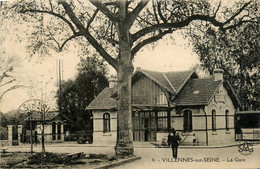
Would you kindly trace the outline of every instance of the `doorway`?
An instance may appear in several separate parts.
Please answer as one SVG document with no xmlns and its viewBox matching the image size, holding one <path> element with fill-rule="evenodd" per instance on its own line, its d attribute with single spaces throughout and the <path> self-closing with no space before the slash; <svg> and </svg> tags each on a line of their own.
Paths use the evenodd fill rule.
<svg viewBox="0 0 260 169">
<path fill-rule="evenodd" d="M 146 141 L 144 142 L 155 141 L 156 139 L 156 125 L 155 112 L 152 112 L 148 111 L 146 112 L 134 112 L 133 117 L 133 121 L 134 126 L 133 127 L 134 137 L 134 141 Z"/>
</svg>

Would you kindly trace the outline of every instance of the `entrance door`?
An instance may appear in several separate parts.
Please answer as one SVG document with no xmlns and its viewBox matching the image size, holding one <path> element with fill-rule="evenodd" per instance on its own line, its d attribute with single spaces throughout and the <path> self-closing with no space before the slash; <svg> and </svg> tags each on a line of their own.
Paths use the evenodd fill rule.
<svg viewBox="0 0 260 169">
<path fill-rule="evenodd" d="M 155 141 L 156 139 L 156 125 L 155 112 L 136 112 L 132 115 L 134 115 L 133 119 L 134 123 L 133 129 L 134 133 L 134 141 Z"/>
</svg>

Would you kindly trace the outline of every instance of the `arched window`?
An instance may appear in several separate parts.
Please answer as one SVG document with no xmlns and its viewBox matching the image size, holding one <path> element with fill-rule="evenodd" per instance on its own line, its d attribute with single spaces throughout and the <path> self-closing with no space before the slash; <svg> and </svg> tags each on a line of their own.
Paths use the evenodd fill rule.
<svg viewBox="0 0 260 169">
<path fill-rule="evenodd" d="M 52 124 L 52 140 L 56 140 L 56 123 L 54 121 Z"/>
<path fill-rule="evenodd" d="M 212 131 L 216 131 L 216 111 L 214 108 L 212 111 Z"/>
<path fill-rule="evenodd" d="M 192 131 L 193 130 L 192 125 L 192 111 L 190 110 L 186 110 L 183 112 L 184 118 L 184 131 Z"/>
<path fill-rule="evenodd" d="M 104 133 L 109 132 L 110 132 L 110 114 L 108 113 L 104 113 L 103 116 L 103 131 Z"/>
<path fill-rule="evenodd" d="M 56 137 L 58 137 L 57 140 L 61 140 L 61 124 L 62 123 L 58 122 L 57 127 L 57 132 L 58 136 Z"/>
<path fill-rule="evenodd" d="M 227 131 L 229 131 L 229 110 L 227 110 L 226 109 L 225 114 L 226 128 Z"/>
</svg>

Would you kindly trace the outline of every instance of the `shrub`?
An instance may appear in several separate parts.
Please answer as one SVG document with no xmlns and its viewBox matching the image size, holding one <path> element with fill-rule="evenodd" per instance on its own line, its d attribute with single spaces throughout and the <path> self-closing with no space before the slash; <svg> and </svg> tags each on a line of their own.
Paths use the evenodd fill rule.
<svg viewBox="0 0 260 169">
<path fill-rule="evenodd" d="M 66 163 L 70 163 L 71 161 L 71 159 L 66 157 L 68 156 L 65 154 L 60 154 L 48 152 L 45 152 L 44 155 L 44 162 L 47 163 L 62 164 Z M 41 161 L 42 153 L 36 153 L 32 155 L 27 159 L 29 159 L 28 163 L 31 164 L 37 164 L 41 163 Z"/>
<path fill-rule="evenodd" d="M 0 126 L 0 140 L 8 140 L 8 129 L 4 127 Z"/>
<path fill-rule="evenodd" d="M 77 141 L 78 144 L 85 144 L 87 140 L 88 139 L 86 139 L 83 137 L 79 137 L 79 139 Z"/>
</svg>

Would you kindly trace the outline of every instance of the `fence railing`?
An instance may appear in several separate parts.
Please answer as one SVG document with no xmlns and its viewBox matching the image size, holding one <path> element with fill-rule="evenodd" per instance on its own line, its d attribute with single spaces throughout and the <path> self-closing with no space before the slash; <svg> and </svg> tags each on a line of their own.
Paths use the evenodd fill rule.
<svg viewBox="0 0 260 169">
<path fill-rule="evenodd" d="M 239 140 L 244 141 L 260 141 L 260 129 L 252 129 L 248 128 L 250 129 L 242 129 L 242 133 L 238 134 L 236 134 L 236 140 L 241 141 Z"/>
</svg>

